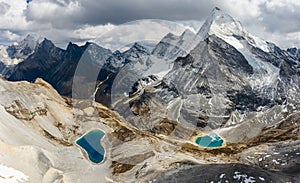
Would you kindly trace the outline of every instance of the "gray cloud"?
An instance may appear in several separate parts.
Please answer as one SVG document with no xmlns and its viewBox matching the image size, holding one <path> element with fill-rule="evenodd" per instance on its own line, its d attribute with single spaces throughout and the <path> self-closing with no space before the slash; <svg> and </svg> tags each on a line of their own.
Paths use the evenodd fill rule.
<svg viewBox="0 0 300 183">
<path fill-rule="evenodd" d="M 262 24 L 266 27 L 268 31 L 273 32 L 286 33 L 290 33 L 298 31 L 300 31 L 300 5 L 295 5 L 291 6 L 290 4 L 285 4 L 281 6 L 277 5 L 271 6 L 273 7 L 268 7 L 266 3 L 262 3 L 259 7 L 260 7 L 261 14 L 260 17 L 262 17 Z"/>
<path fill-rule="evenodd" d="M 9 9 L 10 9 L 10 5 L 4 2 L 0 2 L 0 15 L 2 15 L 6 14 Z"/>
<path fill-rule="evenodd" d="M 262 1 L 253 0 L 243 1 L 243 3 L 233 0 L 223 1 L 213 0 L 209 1 L 205 0 L 187 0 L 183 1 L 179 0 L 153 0 L 149 1 L 141 0 L 108 0 L 50 0 L 46 1 L 42 0 L 33 0 L 26 12 L 26 16 L 27 20 L 43 23 L 47 22 L 56 28 L 72 28 L 80 26 L 83 24 L 96 25 L 109 23 L 116 24 L 120 24 L 139 19 L 147 19 L 182 20 L 204 20 L 215 6 L 220 7 L 231 14 L 239 16 L 235 18 L 241 19 L 246 24 L 250 24 L 260 18 L 262 24 L 264 24 L 268 30 L 273 32 L 277 31 L 284 32 L 288 32 L 299 31 L 300 23 L 300 10 L 299 12 L 300 5 L 290 4 L 276 5 L 270 9 L 267 5 L 268 0 Z M 253 5 L 257 6 L 258 11 L 255 18 L 251 12 L 253 10 Z M 40 10 L 41 6 L 45 8 L 41 13 Z"/>
<path fill-rule="evenodd" d="M 83 5 L 85 10 L 83 14 L 86 19 L 91 19 L 94 24 L 109 22 L 119 24 L 138 19 L 155 19 L 178 20 L 188 20 L 193 19 L 200 20 L 207 15 L 216 4 L 211 1 L 202 0 L 194 1 L 188 0 L 184 1 L 164 0 L 155 0 L 149 1 L 133 0 L 121 1 L 113 0 L 107 1 L 103 0 L 99 1 L 90 1 L 86 0 Z"/>
<path fill-rule="evenodd" d="M 215 0 L 211 1 L 201 0 L 196 1 L 190 0 L 183 1 L 175 0 L 153 0 L 149 1 L 133 0 L 120 1 L 118 0 L 74 0 L 66 0 L 62 1 L 56 0 L 49 0 L 47 5 L 49 9 L 44 12 L 40 12 L 37 8 L 44 4 L 42 7 L 45 7 L 45 1 L 34 0 L 31 4 L 26 13 L 27 19 L 31 21 L 46 22 L 51 23 L 54 27 L 61 28 L 67 26 L 71 26 L 76 27 L 77 25 L 86 24 L 94 25 L 110 23 L 116 24 L 120 24 L 139 19 L 154 19 L 177 20 L 203 20 L 217 4 Z M 70 7 L 76 5 L 78 5 L 78 11 L 75 13 L 71 13 Z M 55 13 L 50 10 L 55 7 Z M 34 6 L 34 2 L 39 5 Z"/>
<path fill-rule="evenodd" d="M 0 28 L 11 31 L 20 35 L 35 32 L 43 36 L 55 39 L 54 41 L 62 43 L 67 42 L 64 40 L 73 41 L 87 37 L 90 38 L 102 34 L 101 31 L 106 31 L 109 26 L 104 26 L 107 24 L 120 24 L 139 19 L 159 19 L 175 21 L 194 20 L 203 21 L 208 17 L 212 9 L 217 6 L 241 22 L 248 29 L 250 33 L 276 43 L 283 47 L 294 46 L 300 47 L 300 12 L 298 11 L 300 7 L 300 3 L 293 0 L 249 0 L 245 1 L 237 0 L 184 0 L 116 0 L 32 0 L 28 7 L 24 0 L 23 9 L 19 7 L 21 2 L 0 0 Z M 8 5 L 12 7 L 7 9 Z M 8 24 L 4 22 L 13 22 Z"/>
</svg>

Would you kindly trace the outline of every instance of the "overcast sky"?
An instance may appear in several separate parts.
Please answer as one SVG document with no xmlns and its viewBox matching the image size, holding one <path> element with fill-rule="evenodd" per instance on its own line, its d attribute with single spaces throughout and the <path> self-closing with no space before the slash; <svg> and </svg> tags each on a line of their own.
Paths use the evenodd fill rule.
<svg viewBox="0 0 300 183">
<path fill-rule="evenodd" d="M 300 48 L 300 1 L 294 0 L 193 0 L 30 0 L 0 0 L 0 44 L 8 44 L 17 40 L 29 33 L 34 33 L 53 40 L 56 44 L 63 45 L 70 41 L 74 42 L 95 39 L 105 32 L 110 30 L 120 24 L 139 19 L 159 19 L 175 21 L 192 20 L 203 21 L 207 18 L 214 7 L 216 6 L 231 15 L 236 19 L 241 21 L 248 31 L 254 35 L 258 36 L 275 43 L 283 48 L 296 46 Z"/>
</svg>

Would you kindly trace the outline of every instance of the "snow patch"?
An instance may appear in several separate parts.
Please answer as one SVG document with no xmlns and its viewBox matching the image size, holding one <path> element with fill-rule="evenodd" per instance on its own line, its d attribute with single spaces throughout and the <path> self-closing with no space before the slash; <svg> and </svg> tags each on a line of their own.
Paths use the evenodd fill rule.
<svg viewBox="0 0 300 183">
<path fill-rule="evenodd" d="M 254 41 L 254 43 L 250 42 L 251 45 L 260 49 L 265 52 L 269 52 L 270 49 L 268 43 L 265 41 L 255 36 L 251 35 L 248 33 L 248 37 L 253 39 Z"/>
<path fill-rule="evenodd" d="M 15 65 L 21 62 L 22 61 L 24 60 L 21 59 L 15 59 L 17 58 L 11 59 L 9 56 L 7 50 L 8 47 L 6 46 L 0 46 L 0 61 L 6 65 L 7 66 Z"/>
<path fill-rule="evenodd" d="M 22 172 L 6 166 L 0 164 L 0 183 L 19 183 L 23 182 L 28 181 L 29 177 Z"/>
<path fill-rule="evenodd" d="M 245 183 L 254 183 L 256 182 L 254 177 L 250 176 L 249 176 L 246 174 L 242 174 L 239 172 L 234 172 L 235 176 L 234 174 L 233 178 L 239 181 L 241 181 Z"/>
</svg>

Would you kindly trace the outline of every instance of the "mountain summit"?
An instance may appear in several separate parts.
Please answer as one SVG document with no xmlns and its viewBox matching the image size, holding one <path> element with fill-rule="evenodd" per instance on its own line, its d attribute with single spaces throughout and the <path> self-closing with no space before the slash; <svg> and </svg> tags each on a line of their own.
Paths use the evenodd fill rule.
<svg viewBox="0 0 300 183">
<path fill-rule="evenodd" d="M 17 59 L 24 59 L 28 57 L 29 55 L 33 53 L 36 47 L 39 43 L 41 39 L 39 36 L 28 34 L 23 40 L 8 47 L 7 50 L 8 53 L 10 58 L 12 59 L 16 58 Z"/>
<path fill-rule="evenodd" d="M 228 14 L 224 12 L 220 9 L 219 8 L 215 8 L 212 12 L 198 32 L 197 35 L 203 39 L 207 38 L 209 35 L 213 35 L 213 34 L 220 38 L 224 39 L 223 40 L 237 48 L 243 47 L 242 46 L 240 42 L 243 40 L 245 40 L 250 44 L 266 52 L 269 52 L 270 50 L 269 46 L 267 42 L 250 34 L 242 25 L 239 21 L 236 20 Z"/>
<path fill-rule="evenodd" d="M 198 33 L 197 33 L 199 36 L 206 37 L 213 34 L 220 35 L 237 35 L 244 36 L 245 34 L 244 29 L 239 21 L 234 20 L 231 16 L 227 14 L 220 9 L 218 8 L 214 8 L 209 17 L 208 17 L 203 25 L 200 29 Z"/>
</svg>

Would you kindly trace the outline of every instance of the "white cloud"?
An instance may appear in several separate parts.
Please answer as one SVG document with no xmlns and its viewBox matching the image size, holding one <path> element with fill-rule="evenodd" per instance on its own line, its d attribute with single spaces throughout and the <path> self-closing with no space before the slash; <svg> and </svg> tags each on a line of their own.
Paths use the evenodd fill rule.
<svg viewBox="0 0 300 183">
<path fill-rule="evenodd" d="M 14 41 L 20 39 L 20 36 L 17 34 L 10 32 L 12 31 L 4 30 L 6 31 L 1 31 L 1 35 L 8 38 L 9 40 Z"/>
<path fill-rule="evenodd" d="M 0 23 L 0 27 L 2 30 L 5 29 L 26 29 L 28 25 L 28 22 L 27 22 L 23 13 L 23 12 L 26 8 L 26 1 L 12 1 L 0 0 L 0 4 L 1 9 L 0 18 L 1 19 Z"/>
<path fill-rule="evenodd" d="M 300 1 L 288 0 L 249 0 L 245 1 L 235 0 L 229 0 L 230 4 L 228 1 L 223 1 L 222 6 L 227 12 L 237 19 L 244 25 L 249 32 L 268 41 L 273 42 L 283 48 L 287 48 L 293 46 L 300 47 L 300 36 L 299 38 L 300 30 L 300 11 L 298 11 L 300 8 Z"/>
<path fill-rule="evenodd" d="M 260 13 L 259 4 L 267 0 L 241 0 L 227 0 L 229 1 L 224 1 L 221 3 L 221 7 L 233 16 L 240 19 L 242 21 L 246 21 L 250 18 L 251 19 L 255 17 L 259 16 Z"/>
<path fill-rule="evenodd" d="M 104 25 L 99 25 L 95 26 L 85 25 L 81 28 L 77 29 L 73 32 L 74 36 L 80 39 L 87 40 L 92 40 L 103 35 L 105 33 L 115 28 L 116 26 L 112 24 L 109 23 Z"/>
<path fill-rule="evenodd" d="M 299 42 L 300 40 L 300 31 L 297 32 L 287 33 L 283 35 L 282 33 L 278 33 L 262 32 L 261 31 L 260 36 L 266 40 L 274 43 L 277 45 L 278 45 L 283 48 L 297 47 L 300 48 Z"/>
<path fill-rule="evenodd" d="M 13 40 L 32 32 L 48 38 L 63 47 L 68 41 L 81 42 L 97 38 L 114 27 L 113 23 L 124 23 L 133 20 L 143 18 L 155 18 L 167 20 L 177 20 L 182 21 L 192 19 L 202 21 L 207 17 L 214 6 L 218 6 L 241 22 L 252 34 L 278 44 L 283 47 L 287 47 L 292 44 L 300 48 L 300 40 L 299 36 L 300 28 L 300 1 L 290 0 L 223 0 L 225 1 L 213 0 L 209 1 L 203 0 L 196 1 L 192 0 L 180 1 L 182 0 L 167 0 L 163 1 L 159 0 L 145 1 L 136 0 L 118 1 L 113 0 L 109 1 L 103 0 L 34 0 L 27 6 L 26 0 L 0 0 L 0 32 L 7 31 L 11 33 L 2 34 L 0 41 L 0 45 Z M 189 26 L 195 28 L 193 24 Z"/>
<path fill-rule="evenodd" d="M 277 1 L 279 0 L 275 1 L 274 0 L 272 1 L 266 1 L 264 2 L 268 8 L 272 8 L 274 11 L 276 7 L 280 7 L 289 6 L 291 9 L 291 11 L 295 11 L 294 7 L 297 6 L 299 6 L 300 4 L 300 2 L 299 1 L 291 0 L 281 0 Z"/>
<path fill-rule="evenodd" d="M 12 44 L 10 43 L 15 42 L 21 39 L 21 36 L 12 32 L 8 30 L 0 30 L 0 40 L 3 40 L 3 43 L 6 44 Z"/>
<path fill-rule="evenodd" d="M 156 44 L 166 35 L 169 33 L 174 33 L 172 34 L 178 35 L 182 34 L 186 29 L 191 29 L 192 31 L 196 31 L 189 26 L 185 25 L 181 23 L 176 23 L 171 21 L 151 19 L 144 19 L 146 20 L 141 20 L 129 22 L 125 24 L 120 25 L 102 35 L 98 36 L 98 39 L 94 41 L 100 45 L 110 49 L 113 51 L 118 50 L 123 50 L 127 48 L 128 44 L 132 44 L 136 42 L 145 41 Z M 189 24 L 186 21 L 185 24 Z"/>
<path fill-rule="evenodd" d="M 5 15 L 8 11 L 10 9 L 10 5 L 5 2 L 0 2 L 0 15 Z"/>
<path fill-rule="evenodd" d="M 74 23 L 74 17 L 75 19 L 80 13 L 81 7 L 79 2 L 77 1 L 72 1 L 68 3 L 57 3 L 55 0 L 54 2 L 50 1 L 38 0 L 36 0 L 31 3 L 29 3 L 28 7 L 25 12 L 27 13 L 25 13 L 27 20 L 32 21 L 39 22 L 37 23 L 43 24 L 46 22 L 52 25 L 52 27 L 56 28 L 60 28 L 71 27 Z"/>
</svg>

